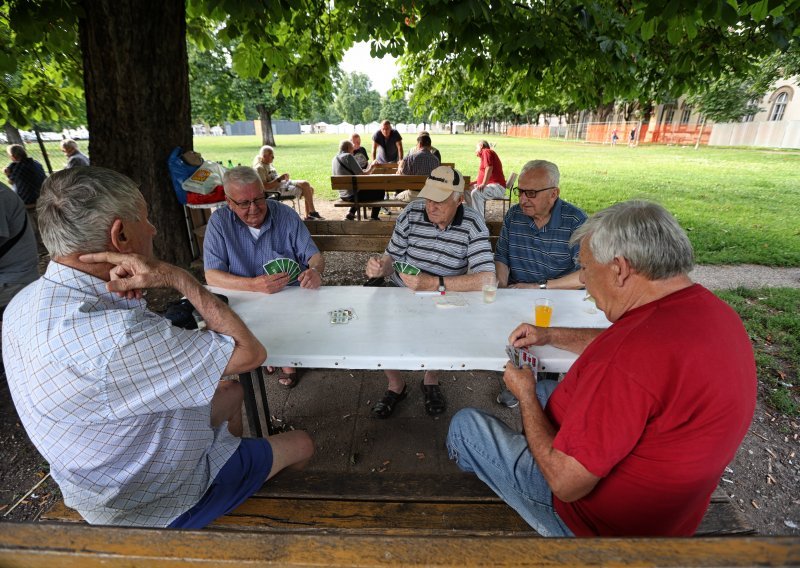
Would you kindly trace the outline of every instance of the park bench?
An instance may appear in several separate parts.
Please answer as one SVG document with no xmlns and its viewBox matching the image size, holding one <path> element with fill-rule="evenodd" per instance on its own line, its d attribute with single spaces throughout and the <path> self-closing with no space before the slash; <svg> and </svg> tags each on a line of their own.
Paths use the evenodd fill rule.
<svg viewBox="0 0 800 568">
<path fill-rule="evenodd" d="M 373 566 L 381 564 L 422 566 L 527 565 L 565 566 L 590 565 L 716 566 L 793 565 L 800 561 L 800 539 L 792 537 L 755 537 L 738 510 L 723 493 L 715 493 L 710 507 L 694 539 L 542 539 L 474 475 L 455 473 L 437 475 L 387 472 L 334 474 L 284 471 L 238 508 L 201 531 L 89 527 L 61 501 L 43 516 L 44 523 L 4 523 L 0 532 L 0 566 L 67 565 L 94 566 L 123 560 L 130 566 L 169 566 L 193 560 L 209 566 L 250 565 L 309 566 Z"/>
<path fill-rule="evenodd" d="M 362 219 L 362 208 L 366 216 L 366 207 L 383 207 L 404 208 L 409 203 L 395 199 L 379 201 L 362 201 L 358 199 L 359 192 L 368 190 L 392 193 L 398 193 L 405 190 L 421 190 L 428 176 L 419 176 L 388 174 L 371 174 L 373 175 L 353 176 L 346 175 L 338 176 L 331 176 L 331 187 L 337 191 L 354 191 L 354 201 L 337 200 L 334 204 L 335 207 L 358 207 L 358 219 Z M 464 177 L 465 185 L 470 183 L 469 177 Z"/>
<path fill-rule="evenodd" d="M 394 229 L 394 222 L 366 223 L 356 223 L 345 221 L 306 221 L 305 224 L 319 250 L 323 252 L 384 252 Z M 490 234 L 490 241 L 494 250 L 503 223 L 499 221 L 491 221 L 487 223 Z"/>
</svg>

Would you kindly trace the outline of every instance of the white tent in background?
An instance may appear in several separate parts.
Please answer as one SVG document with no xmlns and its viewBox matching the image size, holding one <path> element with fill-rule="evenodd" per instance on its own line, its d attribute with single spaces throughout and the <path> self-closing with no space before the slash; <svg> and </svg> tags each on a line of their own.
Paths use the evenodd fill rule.
<svg viewBox="0 0 800 568">
<path fill-rule="evenodd" d="M 345 134 L 349 135 L 353 130 L 353 125 L 347 122 L 343 122 L 335 126 L 337 134 Z M 329 128 L 329 134 L 331 131 Z"/>
<path fill-rule="evenodd" d="M 319 133 L 323 134 L 328 132 L 329 128 L 330 125 L 324 122 L 318 122 L 313 125 L 311 133 Z"/>
</svg>

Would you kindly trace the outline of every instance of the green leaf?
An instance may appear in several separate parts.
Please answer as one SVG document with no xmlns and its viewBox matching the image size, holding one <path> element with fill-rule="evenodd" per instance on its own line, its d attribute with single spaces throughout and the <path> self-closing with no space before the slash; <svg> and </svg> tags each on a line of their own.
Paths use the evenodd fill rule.
<svg viewBox="0 0 800 568">
<path fill-rule="evenodd" d="M 651 19 L 646 21 L 642 24 L 641 31 L 641 36 L 644 41 L 648 41 L 654 37 L 656 28 L 656 23 L 655 19 Z"/>
<path fill-rule="evenodd" d="M 768 8 L 769 0 L 762 0 L 752 5 L 750 11 L 751 15 L 756 22 L 759 22 L 765 19 L 768 14 L 769 9 Z"/>
</svg>

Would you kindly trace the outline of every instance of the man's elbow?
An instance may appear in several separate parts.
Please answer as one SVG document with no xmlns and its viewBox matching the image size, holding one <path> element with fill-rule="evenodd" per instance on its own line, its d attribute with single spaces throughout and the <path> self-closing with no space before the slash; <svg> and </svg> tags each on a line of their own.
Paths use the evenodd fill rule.
<svg viewBox="0 0 800 568">
<path fill-rule="evenodd" d="M 570 481 L 566 480 L 556 480 L 549 484 L 553 495 L 563 502 L 568 503 L 572 503 L 589 495 L 596 485 L 597 481 L 588 479 L 581 482 Z"/>
</svg>

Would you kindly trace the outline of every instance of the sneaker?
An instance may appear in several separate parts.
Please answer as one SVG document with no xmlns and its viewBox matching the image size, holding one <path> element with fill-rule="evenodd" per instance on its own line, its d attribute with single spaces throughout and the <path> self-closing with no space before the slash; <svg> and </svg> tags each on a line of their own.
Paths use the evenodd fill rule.
<svg viewBox="0 0 800 568">
<path fill-rule="evenodd" d="M 391 210 L 388 208 L 383 206 L 382 211 L 385 215 L 391 216 L 392 214 Z"/>
<path fill-rule="evenodd" d="M 325 219 L 316 211 L 312 211 L 314 212 L 309 213 L 307 217 L 308 220 L 316 219 L 317 220 L 321 220 Z"/>
<path fill-rule="evenodd" d="M 345 218 L 346 220 L 351 221 L 355 221 L 356 219 L 355 215 L 347 214 Z"/>
<path fill-rule="evenodd" d="M 503 389 L 498 395 L 496 399 L 497 403 L 508 408 L 513 408 L 517 407 L 519 403 L 518 399 L 507 389 Z"/>
</svg>

